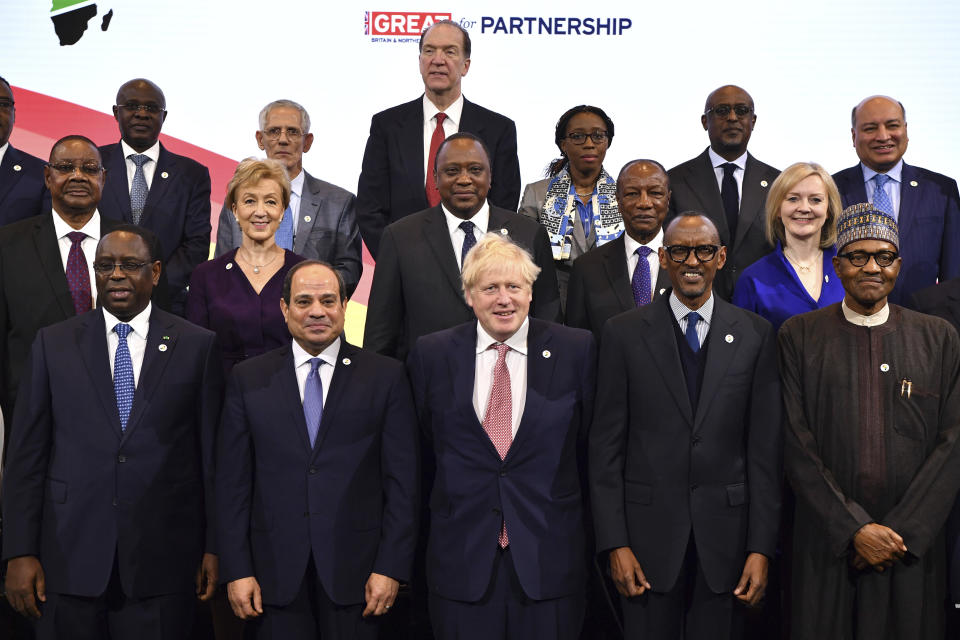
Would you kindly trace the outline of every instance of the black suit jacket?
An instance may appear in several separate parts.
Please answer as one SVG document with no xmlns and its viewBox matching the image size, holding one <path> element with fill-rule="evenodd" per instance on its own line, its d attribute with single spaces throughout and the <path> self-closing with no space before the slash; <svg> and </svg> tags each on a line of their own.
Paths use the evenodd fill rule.
<svg viewBox="0 0 960 640">
<path fill-rule="evenodd" d="M 51 212 L 14 223 L 0 230 L 0 356 L 2 360 L 0 371 L 0 402 L 9 428 L 20 379 L 36 334 L 42 328 L 74 316 L 75 312 L 67 281 L 53 222 Z M 101 216 L 101 234 L 105 234 L 120 223 Z"/>
<path fill-rule="evenodd" d="M 51 209 L 50 195 L 45 186 L 44 173 L 45 161 L 16 149 L 11 145 L 7 149 L 0 164 L 0 227 L 23 219 L 41 214 Z"/>
<path fill-rule="evenodd" d="M 694 535 L 699 559 L 709 588 L 716 593 L 730 592 L 739 580 L 747 552 L 759 552 L 771 558 L 776 547 L 781 491 L 781 401 L 775 336 L 769 321 L 717 298 L 708 335 L 705 367 L 697 408 L 690 406 L 668 295 L 660 300 L 612 318 L 603 328 L 595 416 L 590 435 L 589 471 L 599 552 L 630 545 L 655 592 L 667 592 L 674 586 L 681 569 L 689 537 Z"/>
<path fill-rule="evenodd" d="M 357 217 L 362 237 L 373 257 L 378 259 L 382 233 L 386 226 L 406 216 L 429 207 L 425 191 L 423 125 L 423 105 L 422 96 L 413 101 L 390 108 L 373 116 L 357 190 Z M 459 131 L 473 133 L 483 140 L 491 154 L 492 181 L 488 199 L 492 204 L 516 212 L 520 194 L 520 176 L 515 125 L 512 120 L 464 99 Z"/>
<path fill-rule="evenodd" d="M 632 286 L 628 272 L 624 238 L 622 234 L 617 239 L 583 254 L 574 261 L 571 271 L 566 304 L 566 325 L 591 330 L 596 339 L 600 339 L 603 326 L 608 319 L 618 314 L 635 308 Z M 670 286 L 670 281 L 665 269 L 660 268 L 653 289 L 653 299 L 657 300 Z"/>
<path fill-rule="evenodd" d="M 175 311 L 181 310 L 185 300 L 185 291 L 194 267 L 208 258 L 210 249 L 211 223 L 210 178 L 208 169 L 192 159 L 168 152 L 161 143 L 159 157 L 140 224 L 157 234 L 162 250 L 162 258 L 167 277 L 171 302 Z M 103 163 L 108 172 L 99 209 L 102 215 L 129 223 L 133 223 L 125 160 L 120 143 L 100 147 Z"/>
<path fill-rule="evenodd" d="M 379 353 L 404 360 L 420 336 L 464 323 L 475 317 L 463 296 L 459 269 L 442 207 L 438 205 L 405 218 L 389 226 L 384 232 L 381 253 L 375 269 L 369 298 L 364 335 L 364 346 Z M 546 231 L 537 222 L 513 212 L 490 205 L 489 231 L 499 230 L 531 253 L 535 262 L 542 270 L 534 284 L 530 316 L 553 321 L 558 318 L 560 310 L 556 274 Z"/>
<path fill-rule="evenodd" d="M 748 155 L 743 178 L 736 238 L 731 238 L 717 180 L 707 149 L 700 155 L 675 167 L 668 172 L 672 193 L 669 212 L 664 228 L 677 213 L 692 210 L 706 214 L 716 225 L 720 235 L 721 243 L 727 247 L 727 259 L 725 267 L 717 273 L 713 285 L 713 292 L 726 301 L 731 299 L 737 278 L 744 269 L 773 250 L 765 236 L 766 223 L 765 206 L 767 192 L 780 171 L 755 159 L 752 155 Z"/>
<path fill-rule="evenodd" d="M 4 482 L 4 560 L 22 555 L 37 555 L 44 569 L 47 591 L 93 598 L 104 594 L 116 562 L 124 594 L 135 599 L 174 593 L 193 594 L 196 574 L 203 552 L 215 553 L 213 523 L 213 445 L 222 399 L 222 364 L 214 333 L 153 307 L 144 356 L 126 431 L 122 432 L 111 373 L 103 312 L 98 309 L 40 330 L 32 349 L 17 403 Z"/>
</svg>

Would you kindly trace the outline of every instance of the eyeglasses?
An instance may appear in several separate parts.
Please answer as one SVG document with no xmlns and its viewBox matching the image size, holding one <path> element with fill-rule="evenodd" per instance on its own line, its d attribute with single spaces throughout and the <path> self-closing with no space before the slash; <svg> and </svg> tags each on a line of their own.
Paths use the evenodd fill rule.
<svg viewBox="0 0 960 640">
<path fill-rule="evenodd" d="M 149 263 L 143 262 L 138 262 L 126 261 L 121 263 L 95 262 L 92 266 L 95 272 L 102 275 L 110 275 L 119 267 L 121 271 L 126 274 L 131 274 L 136 273 Z"/>
<path fill-rule="evenodd" d="M 665 251 L 672 261 L 679 263 L 683 263 L 687 261 L 692 250 L 699 263 L 708 262 L 714 259 L 720 247 L 719 245 L 699 245 L 694 247 L 683 245 L 673 245 L 664 247 Z"/>
<path fill-rule="evenodd" d="M 12 109 L 15 105 L 14 101 L 4 100 L 0 100 L 0 110 Z"/>
<path fill-rule="evenodd" d="M 842 254 L 838 254 L 838 257 L 846 259 L 855 267 L 864 267 L 872 257 L 879 267 L 884 268 L 891 266 L 898 257 L 898 253 L 884 250 L 873 253 L 861 251 L 855 251 Z"/>
<path fill-rule="evenodd" d="M 732 110 L 738 118 L 743 118 L 753 111 L 752 107 L 742 104 L 735 105 L 721 104 L 708 109 L 705 113 L 705 115 L 712 113 L 717 116 L 722 118 L 727 117 Z"/>
<path fill-rule="evenodd" d="M 570 140 L 574 145 L 581 145 L 585 143 L 587 136 L 596 144 L 599 144 L 608 139 L 608 133 L 605 131 L 595 131 L 588 134 L 577 132 L 571 133 L 566 135 L 566 139 Z"/>
<path fill-rule="evenodd" d="M 158 114 L 164 111 L 164 107 L 154 104 L 147 104 L 128 103 L 121 105 L 116 105 L 117 108 L 136 113 L 137 112 L 145 112 L 152 115 Z"/>
<path fill-rule="evenodd" d="M 283 128 L 281 127 L 273 127 L 262 131 L 270 140 L 276 140 L 280 138 L 282 133 L 286 133 L 289 140 L 297 140 L 301 138 L 303 134 L 299 129 L 292 127 Z"/>
<path fill-rule="evenodd" d="M 70 163 L 64 163 L 52 164 L 48 163 L 47 166 L 59 173 L 65 175 L 70 175 L 79 170 L 83 173 L 89 176 L 97 176 L 104 169 L 100 164 L 89 164 L 77 165 Z"/>
</svg>

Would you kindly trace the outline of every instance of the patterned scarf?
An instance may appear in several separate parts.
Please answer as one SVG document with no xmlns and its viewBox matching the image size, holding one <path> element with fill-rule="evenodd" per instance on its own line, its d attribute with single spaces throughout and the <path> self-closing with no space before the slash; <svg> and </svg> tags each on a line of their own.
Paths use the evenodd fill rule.
<svg viewBox="0 0 960 640">
<path fill-rule="evenodd" d="M 573 240 L 572 236 L 576 211 L 576 203 L 570 195 L 571 178 L 568 171 L 565 167 L 549 183 L 546 196 L 540 214 L 540 221 L 548 232 L 554 260 L 560 261 L 569 260 Z M 596 235 L 596 245 L 601 246 L 619 237 L 624 232 L 624 225 L 618 209 L 616 198 L 616 181 L 602 168 L 596 186 L 597 197 L 592 200 L 592 227 Z"/>
</svg>

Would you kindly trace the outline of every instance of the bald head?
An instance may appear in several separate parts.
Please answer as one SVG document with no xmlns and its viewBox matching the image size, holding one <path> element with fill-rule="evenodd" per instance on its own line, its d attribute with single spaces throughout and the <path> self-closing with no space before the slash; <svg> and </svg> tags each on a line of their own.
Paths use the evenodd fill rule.
<svg viewBox="0 0 960 640">
<path fill-rule="evenodd" d="M 853 144 L 859 158 L 864 165 L 880 173 L 885 173 L 893 168 L 899 163 L 907 148 L 908 143 L 907 126 L 905 118 L 905 110 L 900 102 L 890 97 L 877 95 L 865 98 L 852 110 L 852 134 Z"/>
<path fill-rule="evenodd" d="M 119 126 L 123 141 L 139 153 L 146 151 L 157 143 L 163 123 L 167 114 L 164 94 L 156 84 L 144 78 L 137 78 L 124 83 L 118 91 L 113 111 Z"/>
<path fill-rule="evenodd" d="M 730 162 L 745 154 L 756 120 L 753 98 L 743 89 L 735 85 L 725 85 L 714 90 L 707 98 L 701 120 L 703 128 L 708 132 L 711 148 L 719 155 Z"/>
<path fill-rule="evenodd" d="M 686 231 L 693 230 L 701 230 L 710 243 L 720 245 L 720 239 L 718 229 L 711 219 L 701 213 L 692 211 L 687 211 L 681 213 L 671 220 L 665 229 L 663 241 L 664 245 L 670 245 L 677 234 L 682 234 Z"/>
</svg>

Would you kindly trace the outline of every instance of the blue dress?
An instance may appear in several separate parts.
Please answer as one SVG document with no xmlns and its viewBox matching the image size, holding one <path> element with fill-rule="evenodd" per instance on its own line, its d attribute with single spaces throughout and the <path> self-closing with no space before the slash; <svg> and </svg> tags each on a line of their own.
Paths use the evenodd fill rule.
<svg viewBox="0 0 960 640">
<path fill-rule="evenodd" d="M 834 247 L 823 250 L 823 280 L 819 300 L 814 300 L 801 283 L 794 269 L 784 255 L 782 245 L 778 244 L 777 249 L 744 270 L 736 283 L 732 301 L 737 306 L 756 313 L 769 321 L 776 331 L 789 318 L 795 315 L 819 309 L 841 301 L 845 293 L 839 278 L 834 271 L 831 259 L 837 254 Z"/>
</svg>

